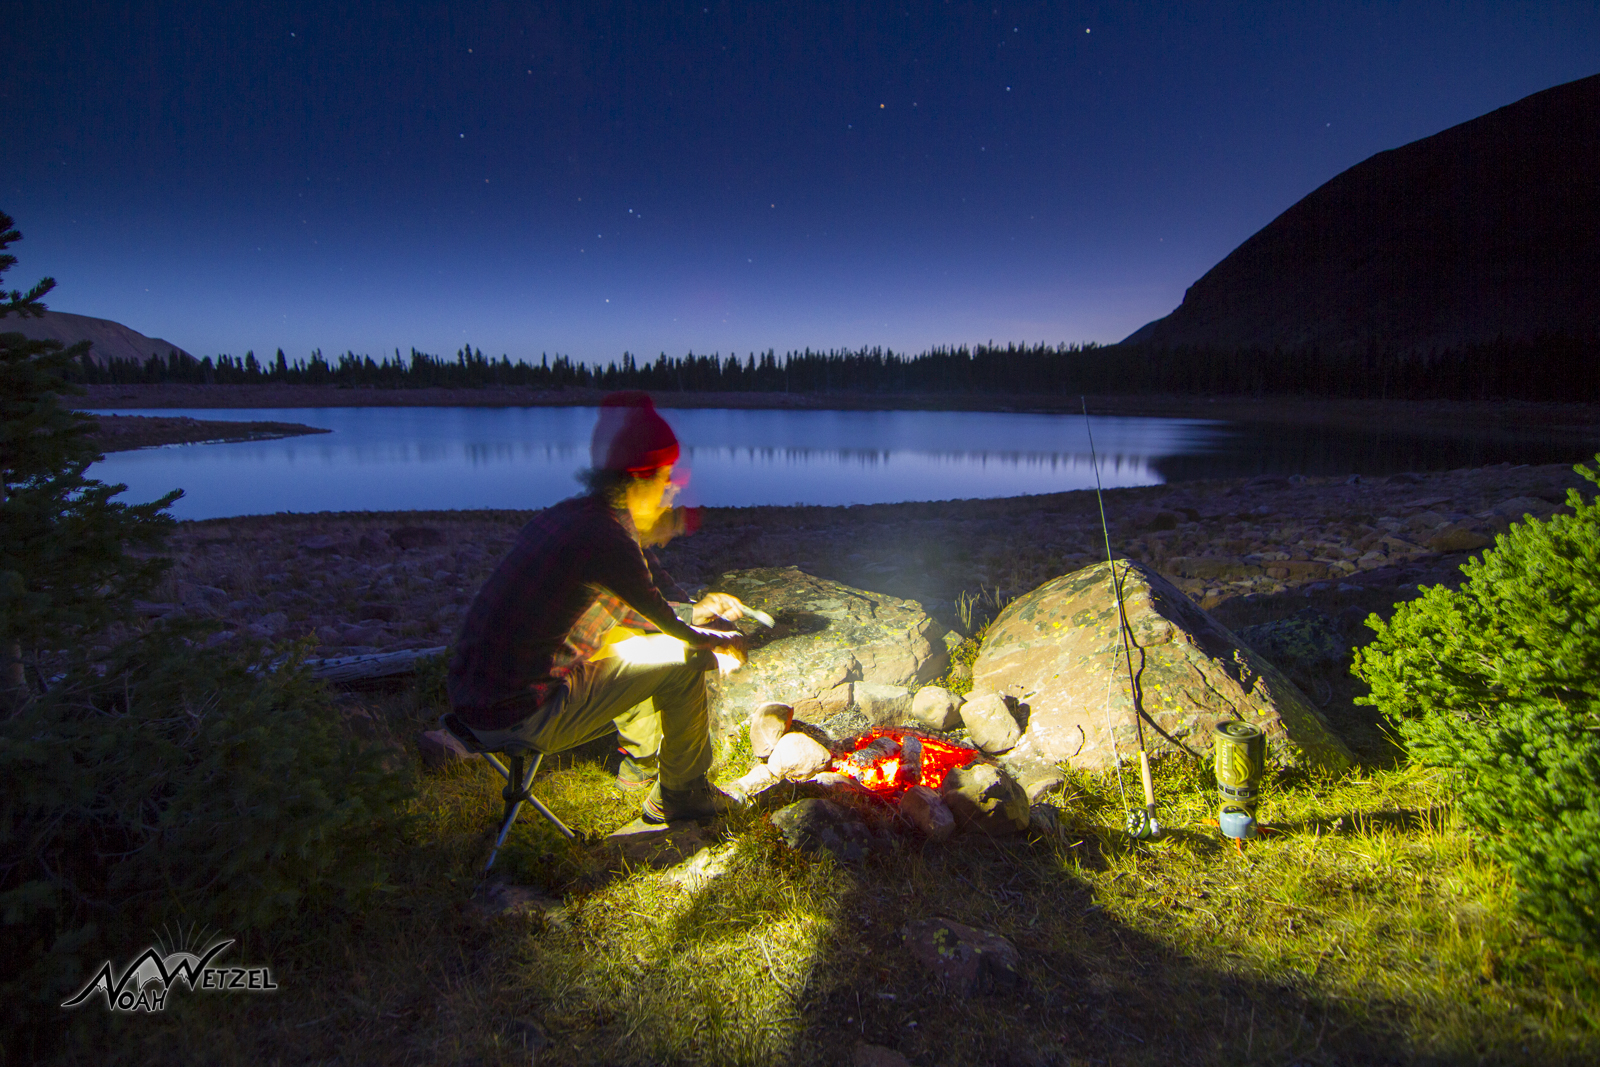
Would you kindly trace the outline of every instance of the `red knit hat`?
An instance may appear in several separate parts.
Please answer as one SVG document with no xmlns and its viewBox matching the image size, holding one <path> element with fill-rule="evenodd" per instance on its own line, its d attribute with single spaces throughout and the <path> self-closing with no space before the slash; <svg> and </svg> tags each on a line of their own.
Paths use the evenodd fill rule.
<svg viewBox="0 0 1600 1067">
<path fill-rule="evenodd" d="M 676 463 L 680 453 L 679 443 L 671 427 L 656 411 L 649 396 L 640 390 L 610 393 L 601 401 L 599 418 L 591 441 L 591 457 L 594 468 L 638 474 L 642 474 Z"/>
</svg>

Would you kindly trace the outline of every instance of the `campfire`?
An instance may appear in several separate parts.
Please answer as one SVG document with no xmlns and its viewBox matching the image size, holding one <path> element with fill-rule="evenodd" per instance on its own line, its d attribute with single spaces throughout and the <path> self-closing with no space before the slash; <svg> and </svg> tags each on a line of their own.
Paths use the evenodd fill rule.
<svg viewBox="0 0 1600 1067">
<path fill-rule="evenodd" d="M 951 770 L 968 765 L 979 754 L 977 749 L 927 736 L 908 728 L 878 728 L 861 735 L 849 742 L 851 751 L 834 759 L 830 769 L 853 779 L 865 789 L 887 800 L 898 801 L 910 788 L 920 785 L 939 792 Z"/>
<path fill-rule="evenodd" d="M 824 745 L 816 728 L 794 720 L 790 705 L 771 702 L 756 707 L 747 721 L 752 750 L 758 761 L 747 774 L 723 788 L 748 801 L 784 780 L 804 788 L 809 795 L 774 813 L 772 819 L 793 847 L 838 846 L 846 856 L 855 856 L 889 830 L 916 832 L 933 841 L 943 841 L 959 829 L 975 827 L 992 834 L 1015 833 L 1027 828 L 1030 816 L 1027 795 L 1002 767 L 968 742 L 914 727 L 889 724 Z M 880 802 L 866 807 L 836 804 L 852 795 Z"/>
</svg>

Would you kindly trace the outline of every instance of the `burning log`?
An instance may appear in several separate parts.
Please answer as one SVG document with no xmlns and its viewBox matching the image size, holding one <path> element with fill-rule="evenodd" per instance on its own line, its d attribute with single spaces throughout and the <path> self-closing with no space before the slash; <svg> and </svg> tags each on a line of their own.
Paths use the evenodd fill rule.
<svg viewBox="0 0 1600 1067">
<path fill-rule="evenodd" d="M 873 793 L 888 799 L 896 799 L 912 787 L 920 785 L 939 791 L 951 770 L 969 765 L 979 754 L 976 749 L 951 742 L 923 736 L 910 729 L 891 728 L 872 731 L 856 739 L 854 749 L 833 760 L 834 769 L 851 777 Z"/>
</svg>

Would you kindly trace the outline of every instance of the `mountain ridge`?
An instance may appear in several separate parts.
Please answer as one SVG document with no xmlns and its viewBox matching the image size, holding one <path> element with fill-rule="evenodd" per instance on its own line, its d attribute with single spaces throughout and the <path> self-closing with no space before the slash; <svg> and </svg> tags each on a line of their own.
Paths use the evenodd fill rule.
<svg viewBox="0 0 1600 1067">
<path fill-rule="evenodd" d="M 1352 351 L 1377 346 L 1401 353 L 1454 348 L 1483 342 L 1600 334 L 1600 74 L 1544 90 L 1418 141 L 1380 152 L 1336 175 L 1253 234 L 1188 289 L 1178 309 L 1130 334 L 1121 344 L 1155 347 L 1277 348 Z"/>
<path fill-rule="evenodd" d="M 42 318 L 10 316 L 0 320 L 0 333 L 15 332 L 35 340 L 57 340 L 68 346 L 83 340 L 91 342 L 91 356 L 100 366 L 115 360 L 133 360 L 142 364 L 154 354 L 164 358 L 172 351 L 194 358 L 182 348 L 158 337 L 150 337 L 113 320 L 59 311 L 46 311 Z"/>
</svg>

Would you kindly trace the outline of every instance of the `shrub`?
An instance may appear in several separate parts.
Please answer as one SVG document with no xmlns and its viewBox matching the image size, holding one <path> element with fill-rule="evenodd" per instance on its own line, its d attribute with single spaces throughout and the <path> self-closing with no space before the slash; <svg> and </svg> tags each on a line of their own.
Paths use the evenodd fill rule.
<svg viewBox="0 0 1600 1067">
<path fill-rule="evenodd" d="M 154 633 L 119 650 L 103 678 L 88 670 L 33 700 L 0 726 L 0 955 L 16 965 L 0 989 L 17 1026 L 32 1012 L 40 1024 L 61 1017 L 57 1008 L 103 959 L 125 960 L 162 928 L 210 928 L 233 938 L 271 933 L 283 941 L 291 922 L 329 904 L 358 899 L 383 885 L 385 830 L 396 825 L 409 797 L 409 785 L 351 738 L 325 688 L 291 661 L 269 671 L 260 656 L 197 650 L 179 633 Z"/>
<path fill-rule="evenodd" d="M 1524 909 L 1553 933 L 1594 953 L 1600 953 L 1600 506 L 1572 490 L 1567 500 L 1574 513 L 1515 525 L 1478 559 L 1462 567 L 1467 579 L 1459 592 L 1432 586 L 1418 599 L 1400 606 L 1387 626 L 1375 616 L 1367 622 L 1379 636 L 1358 653 L 1354 669 L 1372 688 L 1362 702 L 1376 707 L 1396 726 L 1413 759 L 1454 771 L 1460 809 L 1481 837 L 1487 852 L 1506 864 L 1518 884 Z M 1600 474 L 1581 465 L 1576 469 L 1588 480 L 1600 483 Z"/>
</svg>

